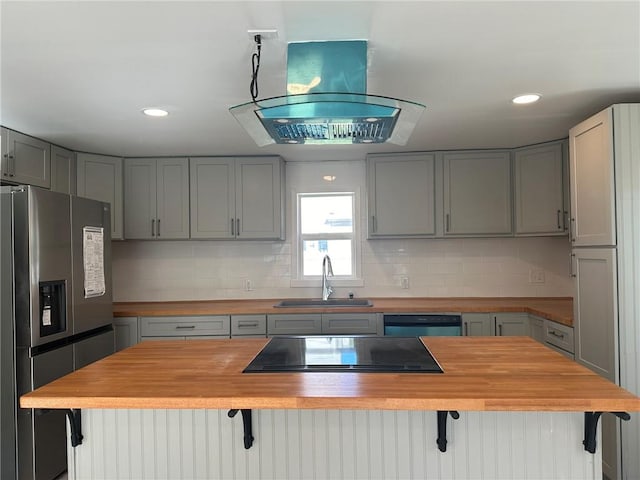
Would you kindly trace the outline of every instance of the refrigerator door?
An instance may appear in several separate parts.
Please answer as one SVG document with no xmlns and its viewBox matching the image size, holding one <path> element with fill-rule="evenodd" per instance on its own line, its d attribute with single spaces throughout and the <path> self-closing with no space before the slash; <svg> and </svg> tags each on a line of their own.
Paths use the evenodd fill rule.
<svg viewBox="0 0 640 480">
<path fill-rule="evenodd" d="M 71 197 L 71 213 L 73 276 L 73 334 L 86 332 L 105 325 L 111 325 L 113 321 L 111 278 L 110 205 L 106 203 L 79 197 Z"/>
<path fill-rule="evenodd" d="M 71 298 L 71 245 L 70 222 L 70 199 L 68 195 L 32 187 L 24 187 L 22 191 L 15 191 L 12 195 L 14 238 L 13 258 L 15 281 L 15 319 L 16 345 L 21 346 L 34 347 L 67 337 L 72 333 Z"/>
<path fill-rule="evenodd" d="M 113 328 L 85 339 L 73 344 L 73 348 L 74 370 L 77 370 L 114 353 L 115 340 Z"/>
</svg>

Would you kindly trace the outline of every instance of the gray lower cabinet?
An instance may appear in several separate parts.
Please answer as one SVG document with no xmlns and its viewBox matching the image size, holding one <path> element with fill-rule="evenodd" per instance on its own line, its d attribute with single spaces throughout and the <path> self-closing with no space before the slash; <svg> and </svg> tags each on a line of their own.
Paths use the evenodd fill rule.
<svg viewBox="0 0 640 480">
<path fill-rule="evenodd" d="M 201 316 L 194 316 L 166 317 L 162 316 L 144 317 L 140 317 L 140 322 L 139 324 L 141 341 L 164 338 L 183 339 L 190 337 L 206 338 L 217 337 L 229 338 L 230 332 L 230 316 L 226 315 L 205 315 Z"/>
<path fill-rule="evenodd" d="M 376 314 L 348 313 L 331 313 L 329 314 L 276 314 L 267 316 L 267 336 L 284 335 L 381 335 L 381 317 Z"/>
<path fill-rule="evenodd" d="M 544 345 L 573 360 L 574 358 L 574 341 L 573 328 L 559 323 L 530 314 L 529 317 L 529 331 L 531 337 Z"/>
<path fill-rule="evenodd" d="M 267 331 L 267 315 L 231 315 L 231 337 L 266 337 Z"/>
<path fill-rule="evenodd" d="M 138 325 L 138 317 L 117 317 L 113 319 L 113 323 L 115 342 L 115 351 L 118 351 L 134 345 L 139 342 Z"/>
<path fill-rule="evenodd" d="M 0 135 L 2 156 L 0 163 L 0 169 L 2 177 L 2 181 L 17 184 L 28 184 L 50 189 L 51 184 L 50 173 L 50 155 L 51 149 L 50 144 L 39 139 L 2 127 Z"/>
<path fill-rule="evenodd" d="M 545 332 L 544 319 L 533 315 L 529 315 L 529 333 L 530 337 L 542 344 L 546 343 L 545 342 Z"/>
<path fill-rule="evenodd" d="M 529 332 L 528 313 L 496 313 L 492 315 L 495 325 L 495 334 L 498 336 L 529 336 Z"/>
<path fill-rule="evenodd" d="M 464 313 L 462 316 L 462 336 L 494 336 L 493 326 L 494 326 L 492 319 L 491 314 L 487 313 Z"/>
</svg>

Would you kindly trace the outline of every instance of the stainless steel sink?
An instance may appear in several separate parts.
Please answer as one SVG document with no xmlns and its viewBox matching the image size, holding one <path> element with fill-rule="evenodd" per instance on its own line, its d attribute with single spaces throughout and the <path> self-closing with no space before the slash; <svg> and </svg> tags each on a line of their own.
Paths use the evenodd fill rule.
<svg viewBox="0 0 640 480">
<path fill-rule="evenodd" d="M 330 299 L 326 300 L 318 299 L 294 299 L 282 300 L 273 307 L 294 307 L 298 308 L 305 307 L 368 307 L 372 306 L 371 300 L 360 298 L 351 299 L 349 298 L 345 298 L 341 299 Z"/>
</svg>

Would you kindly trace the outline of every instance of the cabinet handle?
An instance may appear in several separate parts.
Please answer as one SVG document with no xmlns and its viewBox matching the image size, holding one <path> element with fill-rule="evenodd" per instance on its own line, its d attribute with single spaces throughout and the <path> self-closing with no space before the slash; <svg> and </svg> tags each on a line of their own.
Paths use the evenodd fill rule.
<svg viewBox="0 0 640 480">
<path fill-rule="evenodd" d="M 450 215 L 448 212 L 445 217 L 445 232 L 449 232 L 450 228 Z"/>
<path fill-rule="evenodd" d="M 499 324 L 498 326 L 499 336 L 502 336 L 503 335 L 502 330 L 502 324 Z"/>
<path fill-rule="evenodd" d="M 5 170 L 3 173 L 4 176 L 8 176 L 9 172 L 9 168 L 10 168 L 8 160 L 8 154 L 5 153 L 3 156 L 5 160 Z"/>
<path fill-rule="evenodd" d="M 15 175 L 15 158 L 13 154 L 9 154 L 9 159 L 8 166 L 9 176 L 12 177 Z"/>
<path fill-rule="evenodd" d="M 178 329 L 195 329 L 195 325 L 179 325 L 174 328 Z"/>
<path fill-rule="evenodd" d="M 562 339 L 564 339 L 564 334 L 560 333 L 558 333 L 554 330 L 549 330 L 548 333 L 553 336 Z"/>
<path fill-rule="evenodd" d="M 152 219 L 151 222 L 151 236 L 154 237 L 155 235 L 155 219 Z"/>
<path fill-rule="evenodd" d="M 236 236 L 240 237 L 240 220 L 238 217 L 236 220 Z"/>
<path fill-rule="evenodd" d="M 157 237 L 160 237 L 160 219 L 157 219 Z"/>
<path fill-rule="evenodd" d="M 234 237 L 235 235 L 234 227 L 235 223 L 234 219 L 233 218 L 230 220 L 231 226 L 231 236 Z"/>
<path fill-rule="evenodd" d="M 465 323 L 463 325 L 463 334 L 464 336 L 468 336 L 468 325 L 469 324 Z"/>
<path fill-rule="evenodd" d="M 562 229 L 561 220 L 561 210 L 557 210 L 557 227 L 558 229 Z"/>
<path fill-rule="evenodd" d="M 238 324 L 238 328 L 254 328 L 258 327 L 258 323 L 257 322 L 254 322 L 250 323 L 240 323 Z"/>
<path fill-rule="evenodd" d="M 575 272 L 574 271 L 573 265 L 574 265 L 575 254 L 571 253 L 573 254 L 570 254 L 570 277 L 575 277 L 577 276 Z"/>
<path fill-rule="evenodd" d="M 562 220 L 563 227 L 563 231 L 566 231 L 569 217 L 569 214 L 567 210 L 566 209 L 563 213 Z"/>
<path fill-rule="evenodd" d="M 372 233 L 375 233 L 377 231 L 376 224 L 376 219 L 375 215 L 372 215 Z"/>
<path fill-rule="evenodd" d="M 575 228 L 575 222 L 576 222 L 575 218 L 571 218 L 570 221 L 570 231 L 571 241 L 574 242 L 576 241 Z"/>
</svg>

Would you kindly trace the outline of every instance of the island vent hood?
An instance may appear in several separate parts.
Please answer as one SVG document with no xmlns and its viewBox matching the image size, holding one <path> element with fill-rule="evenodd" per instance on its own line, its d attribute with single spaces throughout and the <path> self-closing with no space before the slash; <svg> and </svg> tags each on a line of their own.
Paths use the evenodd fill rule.
<svg viewBox="0 0 640 480">
<path fill-rule="evenodd" d="M 288 95 L 257 100 L 232 107 L 229 110 L 259 146 L 274 144 L 367 144 L 388 142 L 399 145 L 406 144 L 425 107 L 418 103 L 387 97 L 366 94 L 367 54 L 367 42 L 360 40 L 349 41 L 304 42 L 288 44 L 287 61 L 287 89 Z M 257 69 L 254 63 L 253 81 L 257 83 Z M 257 56 L 259 67 L 260 40 L 257 36 L 258 51 Z"/>
</svg>

